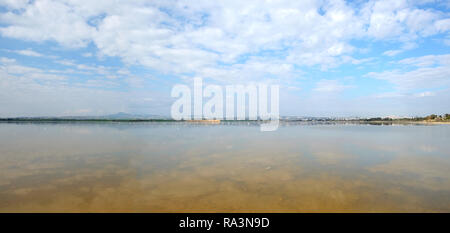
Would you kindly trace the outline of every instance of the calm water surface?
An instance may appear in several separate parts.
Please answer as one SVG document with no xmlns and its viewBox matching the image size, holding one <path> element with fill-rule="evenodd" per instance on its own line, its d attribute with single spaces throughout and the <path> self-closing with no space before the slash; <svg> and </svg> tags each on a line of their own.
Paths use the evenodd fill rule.
<svg viewBox="0 0 450 233">
<path fill-rule="evenodd" d="M 174 123 L 138 123 L 12 124 L 1 123 L 0 128 L 0 212 L 324 212 L 450 212 L 450 125 L 418 126 L 409 125 L 391 126 L 349 125 L 299 125 L 281 126 L 276 132 L 260 132 L 258 126 L 246 125 L 201 125 Z"/>
</svg>

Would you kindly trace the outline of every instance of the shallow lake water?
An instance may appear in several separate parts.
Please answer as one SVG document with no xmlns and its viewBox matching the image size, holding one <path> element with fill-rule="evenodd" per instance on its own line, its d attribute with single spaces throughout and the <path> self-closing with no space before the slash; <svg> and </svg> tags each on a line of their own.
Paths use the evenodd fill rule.
<svg viewBox="0 0 450 233">
<path fill-rule="evenodd" d="M 211 125 L 162 122 L 158 123 L 58 123 L 20 124 L 0 123 L 0 212 L 450 212 L 450 125 L 387 125 L 327 124 L 309 125 L 305 124 L 283 125 L 275 132 L 260 132 L 259 126 L 245 123 Z"/>
</svg>

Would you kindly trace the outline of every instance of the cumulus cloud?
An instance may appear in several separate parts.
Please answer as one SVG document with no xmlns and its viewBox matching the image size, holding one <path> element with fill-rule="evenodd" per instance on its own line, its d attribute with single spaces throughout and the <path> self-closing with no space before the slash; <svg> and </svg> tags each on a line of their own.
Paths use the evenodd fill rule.
<svg viewBox="0 0 450 233">
<path fill-rule="evenodd" d="M 210 76 L 228 70 L 220 64 L 242 64 L 249 55 L 263 57 L 265 52 L 275 53 L 289 65 L 311 66 L 318 65 L 324 69 L 331 68 L 350 61 L 349 57 L 356 50 L 350 41 L 358 38 L 393 39 L 403 42 L 413 41 L 420 36 L 428 36 L 449 31 L 449 20 L 444 18 L 444 14 L 433 10 L 419 8 L 410 1 L 369 1 L 355 6 L 343 1 L 245 1 L 221 1 L 213 3 L 209 1 L 197 1 L 195 5 L 183 0 L 169 3 L 165 1 L 62 1 L 38 0 L 30 2 L 2 1 L 2 4 L 18 11 L 10 11 L 0 14 L 0 21 L 7 25 L 0 28 L 0 32 L 3 36 L 33 41 L 54 41 L 65 47 L 85 47 L 89 42 L 95 45 L 100 55 L 120 57 L 126 63 L 143 65 L 167 73 L 181 73 L 197 72 Z M 398 51 L 387 51 L 385 55 L 394 56 Z"/>
<path fill-rule="evenodd" d="M 115 72 L 109 67 L 89 67 L 87 71 L 96 74 L 100 74 L 97 72 L 105 72 L 105 77 L 101 78 L 90 77 L 85 80 L 80 80 L 70 75 L 80 72 L 75 70 L 53 70 L 43 69 L 22 64 L 14 59 L 2 57 L 0 57 L 0 104 L 2 107 L 0 110 L 0 117 L 35 116 L 93 115 L 109 114 L 119 112 L 125 112 L 142 111 L 142 108 L 154 110 L 161 112 L 165 111 L 169 103 L 164 96 L 156 92 L 150 93 L 136 89 L 130 92 L 114 89 L 120 85 L 120 81 L 111 78 L 109 75 Z M 151 104 L 134 101 L 137 99 L 158 99 L 160 102 Z M 127 82 L 135 82 L 135 77 L 121 77 Z M 118 76 L 127 75 L 126 70 L 122 70 Z M 80 64 L 74 63 L 69 64 L 73 66 L 77 66 Z M 159 105 L 163 102 L 164 106 Z"/>
<path fill-rule="evenodd" d="M 436 65 L 440 65 L 449 66 L 450 64 L 450 54 L 444 54 L 442 55 L 429 55 L 418 57 L 413 57 L 400 60 L 398 63 L 405 65 L 411 65 L 419 67 L 423 67 Z"/>
<path fill-rule="evenodd" d="M 44 56 L 42 54 L 37 52 L 30 49 L 25 49 L 27 50 L 21 50 L 15 51 L 16 53 L 26 56 L 40 57 Z"/>
<path fill-rule="evenodd" d="M 400 50 L 387 50 L 389 51 L 385 51 L 383 54 L 383 55 L 390 56 L 394 56 L 404 51 Z"/>
<path fill-rule="evenodd" d="M 407 65 L 407 69 L 398 69 L 379 72 L 370 72 L 365 76 L 386 81 L 395 84 L 396 88 L 400 90 L 409 90 L 419 88 L 435 88 L 448 86 L 450 83 L 450 57 L 449 53 L 444 55 L 431 55 L 404 59 L 399 61 L 398 64 Z M 416 68 L 410 69 L 410 65 Z"/>
<path fill-rule="evenodd" d="M 15 7 L 20 9 L 19 14 L 12 11 L 7 12 L 0 15 L 0 21 L 10 26 L 0 28 L 0 33 L 4 36 L 8 37 L 33 41 L 40 41 L 53 40 L 67 47 L 81 47 L 86 45 L 91 38 L 94 29 L 87 24 L 86 19 L 67 4 L 63 2 L 46 0 L 38 0 L 25 5 L 23 4 L 9 4 L 10 7 Z"/>
</svg>

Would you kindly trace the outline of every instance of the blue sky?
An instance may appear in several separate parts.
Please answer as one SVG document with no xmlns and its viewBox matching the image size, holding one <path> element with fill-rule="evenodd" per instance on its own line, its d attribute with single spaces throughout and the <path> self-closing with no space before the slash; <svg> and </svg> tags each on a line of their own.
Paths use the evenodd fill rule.
<svg viewBox="0 0 450 233">
<path fill-rule="evenodd" d="M 247 84 L 259 82 L 280 85 L 280 115 L 316 116 L 414 116 L 435 113 L 450 113 L 450 3 L 446 1 L 251 1 L 180 1 L 146 1 L 0 0 L 0 113 L 0 117 L 25 116 L 101 115 L 119 112 L 168 115 L 174 99 L 170 97 L 170 89 L 177 83 L 191 84 L 194 77 L 202 77 L 205 84 Z"/>
</svg>

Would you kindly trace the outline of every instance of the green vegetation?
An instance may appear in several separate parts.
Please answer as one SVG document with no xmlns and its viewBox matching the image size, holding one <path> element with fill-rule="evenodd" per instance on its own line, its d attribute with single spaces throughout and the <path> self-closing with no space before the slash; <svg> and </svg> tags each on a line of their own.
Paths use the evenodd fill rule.
<svg viewBox="0 0 450 233">
<path fill-rule="evenodd" d="M 370 122 L 390 122 L 394 121 L 399 122 L 411 121 L 416 122 L 420 121 L 433 122 L 450 122 L 450 114 L 447 114 L 441 115 L 432 114 L 425 117 L 404 118 L 393 119 L 391 118 L 380 118 L 382 117 L 364 119 L 363 121 Z"/>
<path fill-rule="evenodd" d="M 438 121 L 436 122 L 443 121 L 450 121 L 450 114 L 439 115 L 433 114 L 431 115 L 430 115 L 424 118 L 424 120 L 429 121 Z"/>
</svg>

